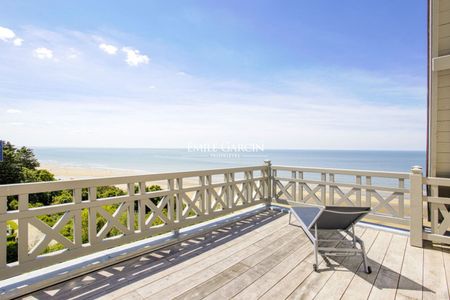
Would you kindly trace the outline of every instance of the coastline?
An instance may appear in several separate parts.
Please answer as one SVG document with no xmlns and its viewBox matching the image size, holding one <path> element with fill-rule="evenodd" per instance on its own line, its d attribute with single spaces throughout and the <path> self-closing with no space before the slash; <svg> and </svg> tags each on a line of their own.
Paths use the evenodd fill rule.
<svg viewBox="0 0 450 300">
<path fill-rule="evenodd" d="M 107 168 L 101 167 L 83 166 L 67 165 L 59 163 L 49 163 L 45 162 L 41 163 L 39 169 L 45 169 L 52 173 L 57 180 L 67 180 L 88 179 L 106 177 L 130 176 L 137 175 L 142 175 L 151 174 L 151 172 L 141 170 L 125 169 Z M 151 184 L 155 184 L 159 185 L 163 189 L 167 188 L 167 180 L 152 181 Z M 188 185 L 196 185 L 197 181 L 192 178 L 185 178 L 185 183 Z M 116 186 L 124 190 L 127 188 L 125 184 Z"/>
<path fill-rule="evenodd" d="M 146 174 L 147 172 L 140 170 L 122 169 L 106 168 L 86 166 L 81 166 L 67 165 L 56 163 L 41 163 L 39 169 L 45 169 L 52 173 L 59 180 L 67 180 L 84 179 L 104 177 L 126 176 L 133 175 L 139 175 Z"/>
</svg>

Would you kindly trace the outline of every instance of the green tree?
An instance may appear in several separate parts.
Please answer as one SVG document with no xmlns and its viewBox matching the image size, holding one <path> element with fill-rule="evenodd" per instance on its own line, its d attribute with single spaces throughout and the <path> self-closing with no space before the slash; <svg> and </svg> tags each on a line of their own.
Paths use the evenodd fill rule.
<svg viewBox="0 0 450 300">
<path fill-rule="evenodd" d="M 40 165 L 34 154 L 32 149 L 25 147 L 17 148 L 9 142 L 5 142 L 3 146 L 3 161 L 0 162 L 0 184 L 8 184 L 26 182 L 47 181 L 51 181 L 55 180 L 54 175 L 45 170 L 36 170 Z"/>
<path fill-rule="evenodd" d="M 40 165 L 32 150 L 33 149 L 31 149 L 24 146 L 19 149 L 16 150 L 15 155 L 18 162 L 20 162 L 21 166 L 25 168 L 31 169 L 35 169 L 40 166 Z"/>
<path fill-rule="evenodd" d="M 18 148 L 9 142 L 5 142 L 3 149 L 3 160 L 0 164 L 0 184 L 8 184 L 28 182 L 55 181 L 54 175 L 47 170 L 37 169 L 40 165 L 31 148 L 24 147 Z M 59 194 L 59 192 L 54 192 L 52 193 L 48 193 L 30 194 L 29 201 L 31 206 L 49 205 L 53 197 Z M 8 209 L 17 209 L 17 199 L 14 197 L 8 197 Z"/>
<path fill-rule="evenodd" d="M 3 161 L 0 162 L 0 184 L 6 184 L 17 183 L 21 182 L 21 176 L 22 166 L 18 160 L 16 154 L 17 150 L 13 144 L 6 142 L 3 146 Z"/>
<path fill-rule="evenodd" d="M 29 169 L 24 167 L 22 170 L 22 178 L 21 182 L 34 182 L 51 181 L 55 181 L 56 179 L 52 173 L 47 170 L 39 169 Z M 51 205 L 53 197 L 60 195 L 61 192 L 57 191 L 55 192 L 49 192 L 34 194 L 29 194 L 29 203 L 33 206 L 39 206 L 39 204 L 46 205 Z"/>
<path fill-rule="evenodd" d="M 58 204 L 71 203 L 73 200 L 72 191 L 68 190 L 64 190 L 58 195 L 54 196 L 52 200 L 52 204 Z"/>
<path fill-rule="evenodd" d="M 42 169 L 30 169 L 25 167 L 23 168 L 22 169 L 22 178 L 21 182 L 34 182 L 51 181 L 55 181 L 56 179 L 54 175 L 50 172 L 48 170 Z"/>
</svg>

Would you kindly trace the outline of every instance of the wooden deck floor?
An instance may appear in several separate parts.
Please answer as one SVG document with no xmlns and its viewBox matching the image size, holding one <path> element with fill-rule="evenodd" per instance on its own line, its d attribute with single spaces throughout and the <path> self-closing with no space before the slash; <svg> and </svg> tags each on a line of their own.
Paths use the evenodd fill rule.
<svg viewBox="0 0 450 300">
<path fill-rule="evenodd" d="M 373 270 L 369 276 L 363 272 L 360 257 L 341 257 L 334 260 L 330 258 L 330 267 L 322 260 L 319 272 L 313 272 L 312 266 L 313 258 L 311 245 L 300 228 L 288 224 L 287 215 L 279 212 L 267 211 L 199 237 L 71 280 L 28 295 L 24 299 L 227 299 L 369 299 L 449 299 L 450 275 L 450 250 L 428 246 L 424 249 L 410 247 L 406 236 L 361 227 L 357 227 L 358 235 L 365 241 L 370 264 Z"/>
</svg>

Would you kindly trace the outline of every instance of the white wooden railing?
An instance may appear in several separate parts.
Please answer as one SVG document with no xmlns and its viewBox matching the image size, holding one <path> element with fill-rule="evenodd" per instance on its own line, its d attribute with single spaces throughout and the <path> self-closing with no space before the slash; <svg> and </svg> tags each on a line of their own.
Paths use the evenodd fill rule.
<svg viewBox="0 0 450 300">
<path fill-rule="evenodd" d="M 410 241 L 412 245 L 422 247 L 424 240 L 450 245 L 450 198 L 440 196 L 439 192 L 443 187 L 450 191 L 450 178 L 432 178 L 423 176 L 421 167 L 413 167 L 410 173 L 367 171 L 283 166 L 272 166 L 272 179 L 273 201 L 279 203 L 291 205 L 306 204 L 323 205 L 367 206 L 372 207 L 372 211 L 365 220 L 372 222 L 410 230 Z M 426 197 L 427 193 L 432 194 Z"/>
<path fill-rule="evenodd" d="M 180 228 L 231 213 L 240 209 L 269 201 L 270 189 L 269 166 L 261 166 L 135 176 L 36 183 L 7 185 L 0 185 L 0 280 L 26 272 L 130 242 L 172 231 L 176 233 Z M 34 208 L 29 207 L 29 198 L 31 194 L 59 191 L 70 190 L 73 196 L 72 202 L 68 203 Z M 7 264 L 6 255 L 6 221 L 18 222 L 18 261 Z M 100 199 L 96 198 L 98 186 L 121 186 L 128 191 L 126 195 Z M 52 227 L 40 220 L 38 216 L 59 214 L 60 218 Z M 73 240 L 64 236 L 59 232 L 70 221 L 73 225 Z M 7 197 L 18 197 L 18 210 L 7 210 Z M 32 228 L 41 232 L 41 239 L 31 247 L 30 237 Z M 55 241 L 60 243 L 64 249 L 49 253 L 43 253 Z M 156 183 L 163 187 L 160 191 L 146 192 L 146 187 Z M 88 241 L 83 243 L 82 236 L 83 226 L 88 228 Z M 97 216 L 101 216 L 106 222 L 99 230 Z M 114 227 L 122 234 L 114 236 L 107 236 Z M 88 189 L 88 200 L 82 199 L 83 189 Z M 104 209 L 111 205 L 115 208 L 113 213 Z M 82 216 L 87 210 L 88 222 L 83 221 Z M 161 199 L 156 205 L 150 200 L 157 197 Z"/>
<path fill-rule="evenodd" d="M 373 210 L 366 220 L 374 222 L 411 229 L 411 244 L 421 247 L 424 239 L 449 243 L 448 230 L 450 226 L 449 212 L 445 204 L 450 204 L 450 198 L 438 197 L 438 186 L 450 186 L 450 179 L 432 178 L 423 177 L 420 167 L 413 168 L 410 173 L 368 171 L 281 166 L 272 166 L 268 160 L 265 165 L 250 167 L 119 177 L 10 185 L 0 185 L 0 280 L 57 263 L 134 241 L 169 232 L 177 233 L 179 229 L 255 205 L 264 203 L 325 205 L 370 206 Z M 73 200 L 69 203 L 30 208 L 29 197 L 34 194 L 69 190 Z M 18 260 L 9 264 L 6 259 L 6 230 L 8 220 L 18 224 Z M 126 191 L 126 195 L 97 199 L 97 188 L 103 186 L 119 186 Z M 52 226 L 40 220 L 40 215 L 59 215 L 58 221 Z M 14 197 L 18 199 L 18 210 L 7 210 L 7 198 Z M 431 230 L 426 229 L 426 203 L 431 203 Z M 69 239 L 60 232 L 70 222 L 73 228 L 73 237 Z M 48 247 L 57 241 L 63 249 L 47 253 Z M 163 190 L 147 192 L 145 188 L 154 184 L 160 185 Z M 32 230 L 42 233 L 35 243 L 31 243 Z M 431 187 L 432 196 L 424 197 L 425 186 Z M 120 233 L 113 235 L 109 234 L 113 228 Z M 83 191 L 87 191 L 87 200 L 82 197 Z M 103 218 L 105 224 L 98 222 L 98 216 Z M 160 198 L 157 202 L 152 202 L 153 198 Z"/>
<path fill-rule="evenodd" d="M 446 178 L 423 177 L 421 168 L 416 168 L 412 169 L 412 175 L 411 179 L 412 183 L 411 193 L 412 197 L 412 220 L 410 233 L 411 239 L 411 244 L 422 248 L 424 240 L 450 245 L 450 214 L 449 210 L 450 204 L 450 198 L 440 196 L 440 189 L 445 188 L 450 189 L 450 179 Z M 430 196 L 425 196 L 423 190 L 423 186 L 426 186 Z M 428 215 L 429 208 L 429 217 Z"/>
<path fill-rule="evenodd" d="M 273 166 L 273 185 L 274 201 L 294 205 L 300 203 L 316 205 L 368 206 L 372 208 L 372 212 L 369 217 L 371 220 L 387 224 L 409 226 L 410 222 L 409 199 L 409 173 L 368 171 L 301 167 Z"/>
</svg>

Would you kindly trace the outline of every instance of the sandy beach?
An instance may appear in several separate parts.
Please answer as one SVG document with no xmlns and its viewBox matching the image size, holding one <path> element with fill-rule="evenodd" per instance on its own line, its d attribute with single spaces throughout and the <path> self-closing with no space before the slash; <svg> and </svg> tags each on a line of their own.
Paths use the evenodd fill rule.
<svg viewBox="0 0 450 300">
<path fill-rule="evenodd" d="M 138 175 L 150 174 L 152 172 L 148 172 L 140 170 L 123 169 L 105 168 L 101 168 L 85 166 L 76 166 L 66 165 L 54 163 L 41 163 L 40 169 L 45 169 L 51 172 L 59 180 L 70 180 L 85 179 L 107 177 L 127 176 Z M 185 187 L 197 185 L 198 180 L 194 178 L 185 178 L 183 182 Z M 164 189 L 167 188 L 167 180 L 159 180 L 157 181 L 152 181 L 150 185 L 152 184 L 156 184 L 160 186 Z M 126 185 L 115 185 L 122 189 L 126 190 Z"/>
<path fill-rule="evenodd" d="M 45 169 L 49 171 L 54 174 L 57 179 L 62 180 L 69 180 L 90 178 L 107 177 L 120 176 L 137 175 L 146 174 L 146 172 L 137 170 L 118 169 L 77 166 L 64 165 L 53 163 L 41 163 L 40 169 Z"/>
</svg>

